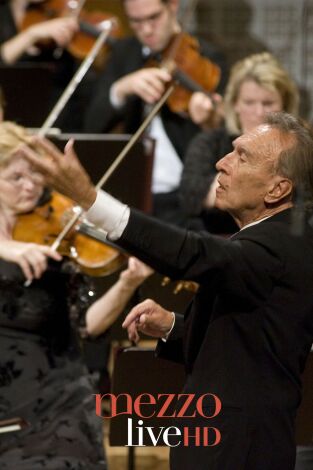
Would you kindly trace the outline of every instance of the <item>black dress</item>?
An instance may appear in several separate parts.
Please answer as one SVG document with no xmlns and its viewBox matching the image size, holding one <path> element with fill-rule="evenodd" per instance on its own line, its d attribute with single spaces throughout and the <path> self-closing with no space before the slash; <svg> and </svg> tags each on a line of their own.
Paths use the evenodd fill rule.
<svg viewBox="0 0 313 470">
<path fill-rule="evenodd" d="M 102 421 L 95 414 L 94 399 L 92 385 L 85 368 L 81 361 L 77 336 L 74 332 L 73 324 L 78 322 L 80 315 L 78 305 L 85 307 L 88 296 L 88 287 L 82 283 L 81 276 L 68 269 L 65 264 L 53 262 L 41 279 L 35 281 L 27 288 L 24 284 L 24 278 L 18 266 L 13 263 L 0 262 L 0 419 L 20 417 L 28 421 L 30 426 L 20 431 L 0 435 L 0 470 L 35 470 L 39 469 L 58 470 L 95 470 L 105 469 L 101 431 Z"/>
</svg>

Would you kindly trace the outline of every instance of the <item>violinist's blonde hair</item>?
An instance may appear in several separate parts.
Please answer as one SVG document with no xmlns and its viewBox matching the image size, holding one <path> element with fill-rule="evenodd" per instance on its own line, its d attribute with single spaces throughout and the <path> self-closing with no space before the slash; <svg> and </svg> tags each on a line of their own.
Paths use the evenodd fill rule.
<svg viewBox="0 0 313 470">
<path fill-rule="evenodd" d="M 245 82 L 251 80 L 268 90 L 273 91 L 277 91 L 282 98 L 283 110 L 296 116 L 298 115 L 299 101 L 299 94 L 296 86 L 294 82 L 280 63 L 273 55 L 267 52 L 257 54 L 253 54 L 238 62 L 232 67 L 230 77 L 226 88 L 224 100 L 225 118 L 226 129 L 232 134 L 240 134 L 242 131 L 238 117 L 234 108 L 240 92 L 241 85 Z"/>
<path fill-rule="evenodd" d="M 14 123 L 9 121 L 0 122 L 0 166 L 4 166 L 8 164 L 10 160 L 20 145 L 24 143 L 30 144 L 30 135 L 25 128 Z"/>
</svg>

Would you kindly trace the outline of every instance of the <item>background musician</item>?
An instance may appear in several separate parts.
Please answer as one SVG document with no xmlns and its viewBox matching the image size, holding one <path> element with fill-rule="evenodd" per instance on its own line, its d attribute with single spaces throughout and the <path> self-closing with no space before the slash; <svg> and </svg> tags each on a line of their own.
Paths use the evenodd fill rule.
<svg viewBox="0 0 313 470">
<path fill-rule="evenodd" d="M 47 4 L 41 0 L 34 1 L 30 0 L 4 0 L 0 5 L 0 66 L 13 66 L 21 63 L 34 64 L 48 63 L 52 74 L 52 88 L 50 109 L 53 106 L 74 74 L 79 64 L 77 60 L 67 51 L 66 47 L 78 30 L 78 19 L 73 17 L 61 17 L 62 12 L 57 12 L 61 15 L 52 19 L 48 19 L 48 15 L 41 11 L 41 4 Z M 90 70 L 87 75 L 64 110 L 55 124 L 64 132 L 77 132 L 81 130 L 82 124 L 82 117 L 86 102 L 90 99 L 91 88 L 95 79 L 95 72 Z M 33 9 L 40 12 L 38 16 L 38 23 L 28 19 Z M 30 87 L 27 93 L 33 93 L 36 100 L 36 91 Z"/>
<path fill-rule="evenodd" d="M 101 75 L 91 103 L 86 113 L 85 132 L 109 132 L 118 122 L 123 122 L 125 132 L 133 133 L 139 126 L 147 109 L 147 105 L 151 105 L 159 100 L 171 78 L 168 72 L 155 66 L 143 68 L 151 56 L 164 50 L 174 35 L 181 31 L 177 18 L 178 0 L 124 0 L 124 9 L 134 36 L 120 41 L 113 47 L 110 61 Z M 154 120 L 148 133 L 157 140 L 153 173 L 152 189 L 154 196 L 154 214 L 162 219 L 180 224 L 184 221 L 178 198 L 177 190 L 183 165 L 183 157 L 187 143 L 199 129 L 190 119 L 174 113 L 165 105 L 162 109 L 160 115 Z M 200 54 L 218 64 L 221 69 L 221 77 L 220 88 L 225 77 L 225 69 L 221 56 L 212 46 L 200 42 Z"/>
<path fill-rule="evenodd" d="M 68 17 L 52 19 L 35 24 L 23 30 L 20 30 L 23 24 L 27 11 L 27 7 L 33 3 L 41 3 L 28 0 L 13 0 L 3 3 L 0 7 L 0 20 L 1 26 L 0 30 L 1 56 L 1 60 L 6 64 L 13 64 L 19 60 L 24 54 L 33 57 L 41 53 L 37 46 L 38 42 L 42 40 L 52 39 L 56 45 L 62 48 L 66 46 L 78 28 L 78 23 L 76 19 Z"/>
</svg>

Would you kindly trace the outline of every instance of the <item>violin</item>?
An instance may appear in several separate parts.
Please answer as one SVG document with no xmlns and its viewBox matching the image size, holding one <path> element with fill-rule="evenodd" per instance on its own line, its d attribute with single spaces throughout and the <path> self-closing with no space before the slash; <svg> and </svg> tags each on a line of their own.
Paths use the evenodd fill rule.
<svg viewBox="0 0 313 470">
<path fill-rule="evenodd" d="M 97 277 L 106 276 L 112 274 L 123 267 L 127 260 L 127 255 L 106 239 L 106 233 L 81 220 L 72 231 L 63 239 L 61 244 L 58 249 L 59 253 L 69 258 L 76 263 L 80 267 L 81 271 L 90 276 Z M 13 239 L 19 241 L 31 243 L 43 244 L 51 246 L 74 209 L 72 200 L 54 191 L 50 195 L 49 200 L 42 205 L 36 207 L 32 212 L 19 215 L 13 230 Z M 174 295 L 185 289 L 192 293 L 196 293 L 198 289 L 197 283 L 190 281 L 178 281 L 174 288 Z M 161 284 L 162 287 L 168 285 L 171 281 L 168 277 L 164 277 Z"/>
<path fill-rule="evenodd" d="M 115 248 L 114 244 L 106 240 L 106 234 L 83 221 L 79 221 L 63 240 L 58 249 L 61 255 L 68 257 L 78 264 L 82 271 L 91 276 L 104 276 L 109 275 L 116 271 L 124 265 L 126 260 L 126 255 L 119 250 Z M 52 244 L 62 229 L 67 220 L 75 209 L 72 201 L 68 198 L 56 192 L 52 192 L 48 202 L 35 208 L 32 212 L 19 215 L 13 231 L 13 239 L 18 241 L 48 245 Z"/>
<path fill-rule="evenodd" d="M 104 23 L 109 19 L 114 21 L 114 28 L 113 28 L 106 46 L 104 46 L 101 59 L 102 63 L 106 60 L 109 50 L 110 42 L 113 43 L 115 39 L 122 36 L 122 31 L 117 18 L 110 13 L 99 11 L 88 11 L 82 8 L 82 1 L 64 0 L 45 0 L 44 2 L 29 5 L 20 28 L 22 31 L 35 24 L 56 18 L 70 16 L 78 19 L 79 27 L 79 31 L 75 33 L 72 39 L 66 47 L 67 51 L 73 55 L 77 59 L 82 60 L 86 57 L 92 48 L 97 38 L 103 29 Z"/>
<path fill-rule="evenodd" d="M 173 113 L 187 113 L 189 101 L 193 92 L 200 91 L 209 95 L 215 90 L 220 80 L 221 74 L 220 68 L 206 57 L 201 56 L 199 43 L 197 39 L 187 33 L 182 32 L 173 37 L 166 49 L 161 53 L 156 55 L 148 61 L 147 66 L 151 67 L 156 66 L 164 67 L 172 76 L 176 84 L 175 88 L 167 100 L 167 104 Z"/>
</svg>

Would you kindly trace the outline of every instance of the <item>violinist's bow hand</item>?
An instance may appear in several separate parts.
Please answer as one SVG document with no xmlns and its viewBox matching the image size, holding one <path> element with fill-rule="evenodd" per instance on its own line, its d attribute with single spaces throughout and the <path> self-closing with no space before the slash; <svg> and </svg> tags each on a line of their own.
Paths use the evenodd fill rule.
<svg viewBox="0 0 313 470">
<path fill-rule="evenodd" d="M 12 240 L 0 240 L 0 258 L 1 258 L 7 261 L 15 263 L 19 265 L 26 279 L 25 285 L 29 285 L 35 279 L 39 279 L 47 268 L 49 258 L 53 259 L 61 262 L 62 256 L 51 248 L 51 247 L 34 243 L 29 243 Z"/>
<path fill-rule="evenodd" d="M 166 84 L 171 81 L 172 77 L 166 70 L 154 67 L 149 68 L 144 68 L 129 74 L 116 81 L 113 86 L 113 92 L 119 102 L 124 102 L 128 96 L 135 95 L 139 97 L 147 103 L 152 104 L 156 103 L 162 96 L 165 90 Z"/>
</svg>

